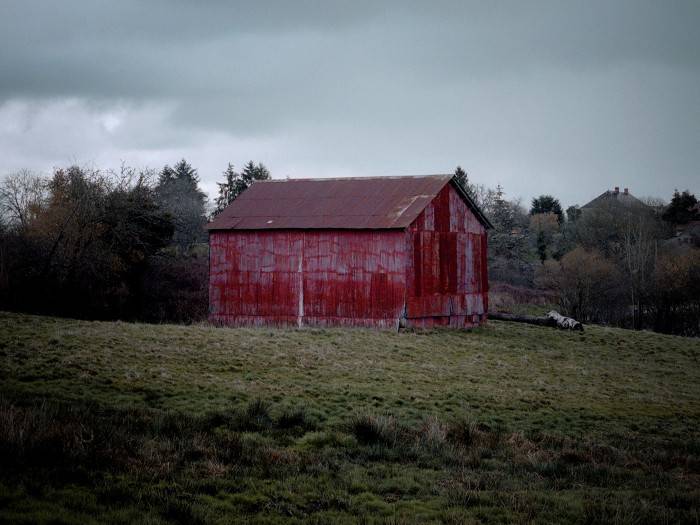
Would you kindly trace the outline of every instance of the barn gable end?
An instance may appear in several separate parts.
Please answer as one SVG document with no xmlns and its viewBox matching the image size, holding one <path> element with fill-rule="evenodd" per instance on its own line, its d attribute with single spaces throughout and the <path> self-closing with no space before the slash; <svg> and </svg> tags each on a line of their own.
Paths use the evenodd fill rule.
<svg viewBox="0 0 700 525">
<path fill-rule="evenodd" d="M 413 256 L 407 261 L 406 317 L 408 325 L 425 327 L 445 325 L 457 327 L 471 327 L 479 324 L 485 319 L 488 307 L 488 287 L 486 251 L 487 247 L 486 225 L 481 222 L 456 188 L 450 184 L 444 187 L 407 229 L 407 245 Z"/>
</svg>

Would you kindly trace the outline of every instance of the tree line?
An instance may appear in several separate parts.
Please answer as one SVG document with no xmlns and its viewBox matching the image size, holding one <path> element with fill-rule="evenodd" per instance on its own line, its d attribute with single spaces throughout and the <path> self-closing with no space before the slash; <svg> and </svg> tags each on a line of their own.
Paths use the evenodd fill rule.
<svg viewBox="0 0 700 525">
<path fill-rule="evenodd" d="M 674 191 L 668 206 L 660 199 L 648 198 L 640 205 L 624 206 L 612 198 L 586 210 L 573 205 L 564 212 L 558 199 L 550 195 L 542 195 L 532 200 L 529 210 L 518 200 L 508 200 L 501 186 L 491 189 L 472 184 L 463 169 L 458 166 L 455 176 L 492 221 L 494 228 L 489 234 L 489 275 L 492 285 L 507 284 L 513 295 L 541 292 L 544 297 L 555 298 L 562 312 L 583 321 L 687 335 L 700 335 L 700 240 L 697 235 L 681 243 L 675 232 L 700 219 L 697 197 L 687 191 Z"/>
<path fill-rule="evenodd" d="M 119 171 L 105 171 L 77 166 L 55 169 L 49 178 L 24 170 L 4 177 L 0 182 L 0 308 L 94 319 L 122 319 L 152 321 L 194 322 L 206 318 L 208 303 L 208 250 L 205 226 L 208 219 L 219 212 L 254 180 L 271 178 L 264 165 L 248 162 L 239 173 L 230 163 L 224 173 L 214 208 L 210 211 L 207 196 L 201 189 L 197 171 L 185 159 L 158 170 L 137 170 L 123 165 Z"/>
<path fill-rule="evenodd" d="M 224 169 L 216 198 L 210 204 L 195 169 L 185 159 L 157 170 L 138 170 L 125 166 L 116 171 L 73 166 L 56 169 L 48 178 L 23 170 L 0 179 L 0 308 L 87 318 L 187 322 L 206 319 L 208 305 L 208 250 L 205 223 L 220 212 L 255 180 L 270 179 L 270 173 L 263 164 L 250 161 L 238 172 L 231 163 Z M 454 175 L 495 226 L 489 233 L 488 264 L 492 290 L 506 284 L 512 293 L 556 300 L 561 311 L 580 320 L 684 334 L 700 334 L 700 246 L 674 243 L 674 231 L 699 219 L 697 200 L 690 192 L 675 192 L 668 206 L 658 199 L 648 199 L 647 206 L 621 207 L 612 202 L 592 210 L 571 206 L 565 212 L 556 197 L 541 194 L 527 210 L 518 199 L 507 199 L 505 189 L 473 184 L 464 170 L 458 166 Z"/>
</svg>

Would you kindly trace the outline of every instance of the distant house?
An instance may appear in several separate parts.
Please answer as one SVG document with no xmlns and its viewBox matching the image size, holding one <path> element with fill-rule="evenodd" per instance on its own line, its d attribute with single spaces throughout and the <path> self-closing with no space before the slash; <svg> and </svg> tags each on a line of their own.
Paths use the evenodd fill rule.
<svg viewBox="0 0 700 525">
<path fill-rule="evenodd" d="M 687 224 L 676 227 L 675 232 L 675 237 L 671 240 L 675 240 L 675 243 L 679 245 L 686 245 L 700 247 L 700 221 L 692 221 Z"/>
<path fill-rule="evenodd" d="M 642 209 L 650 209 L 647 205 L 632 195 L 626 187 L 621 193 L 619 186 L 612 190 L 608 190 L 581 207 L 582 212 L 598 209 L 609 209 L 612 207 L 616 207 L 641 210 Z"/>
<path fill-rule="evenodd" d="M 675 224 L 674 231 L 675 236 L 667 241 L 667 244 L 671 246 L 689 246 L 700 247 L 700 220 L 692 220 L 684 224 Z M 700 202 L 694 206 L 696 212 L 696 216 L 700 216 Z"/>
<path fill-rule="evenodd" d="M 488 307 L 487 234 L 490 222 L 451 175 L 442 176 L 277 180 L 255 182 L 208 225 L 210 249 L 210 321 L 231 325 L 325 326 L 332 325 L 388 328 L 446 326 L 469 328 L 485 322 Z"/>
</svg>

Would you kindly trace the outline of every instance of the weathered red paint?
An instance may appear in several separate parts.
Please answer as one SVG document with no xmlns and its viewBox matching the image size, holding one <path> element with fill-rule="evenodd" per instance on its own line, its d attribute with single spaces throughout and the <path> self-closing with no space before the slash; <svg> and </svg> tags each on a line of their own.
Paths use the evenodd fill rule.
<svg viewBox="0 0 700 525">
<path fill-rule="evenodd" d="M 435 326 L 471 327 L 477 325 L 486 318 L 488 305 L 488 286 L 486 253 L 487 235 L 485 227 L 470 210 L 452 185 L 446 185 L 406 230 L 412 248 L 412 256 L 407 267 L 406 322 L 408 326 L 430 327 Z"/>
<path fill-rule="evenodd" d="M 213 231 L 210 236 L 210 318 L 214 321 L 236 325 L 252 324 L 297 325 L 342 325 L 391 327 L 401 317 L 404 295 L 406 249 L 404 232 L 400 230 L 378 231 L 316 231 L 293 230 L 237 231 Z"/>
<path fill-rule="evenodd" d="M 486 319 L 488 286 L 486 267 L 487 236 L 484 221 L 478 218 L 453 184 L 444 184 L 407 227 L 384 229 L 345 229 L 327 228 L 295 229 L 211 229 L 210 234 L 210 320 L 231 325 L 326 326 L 332 325 L 397 328 L 401 325 L 419 327 L 443 326 L 468 327 L 477 325 Z"/>
</svg>

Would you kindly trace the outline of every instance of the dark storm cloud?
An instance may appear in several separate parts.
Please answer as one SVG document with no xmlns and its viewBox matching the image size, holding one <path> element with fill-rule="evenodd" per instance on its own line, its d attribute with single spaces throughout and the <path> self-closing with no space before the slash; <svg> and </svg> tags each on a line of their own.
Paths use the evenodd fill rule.
<svg viewBox="0 0 700 525">
<path fill-rule="evenodd" d="M 700 158 L 700 31 L 700 2 L 660 2 L 632 1 L 574 2 L 247 2 L 121 1 L 5 2 L 0 7 L 0 104 L 6 103 L 6 114 L 29 118 L 8 104 L 19 101 L 29 105 L 73 101 L 77 106 L 49 106 L 59 119 L 71 118 L 67 107 L 83 107 L 85 121 L 107 122 L 103 138 L 89 147 L 50 136 L 52 150 L 96 159 L 139 152 L 142 160 L 186 151 L 206 166 L 215 146 L 261 139 L 265 143 L 252 148 L 285 174 L 399 173 L 443 171 L 465 163 L 478 181 L 493 185 L 499 181 L 514 193 L 528 197 L 539 191 L 557 192 L 568 201 L 582 201 L 609 186 L 628 183 L 643 193 L 667 192 L 667 185 L 692 185 Z M 673 172 L 665 187 L 655 179 L 660 170 Z M 53 129 L 47 112 L 42 118 L 44 129 Z"/>
<path fill-rule="evenodd" d="M 4 96 L 31 95 L 79 94 L 93 96 L 157 97 L 215 92 L 224 86 L 233 87 L 255 79 L 257 69 L 264 66 L 258 59 L 274 59 L 286 44 L 285 35 L 342 30 L 371 15 L 338 8 L 304 8 L 304 3 L 280 2 L 273 4 L 236 5 L 228 2 L 105 2 L 48 2 L 6 3 L 0 8 L 0 29 L 4 42 L 2 57 L 4 72 L 0 85 Z M 242 70 L 253 65 L 255 69 Z"/>
</svg>

